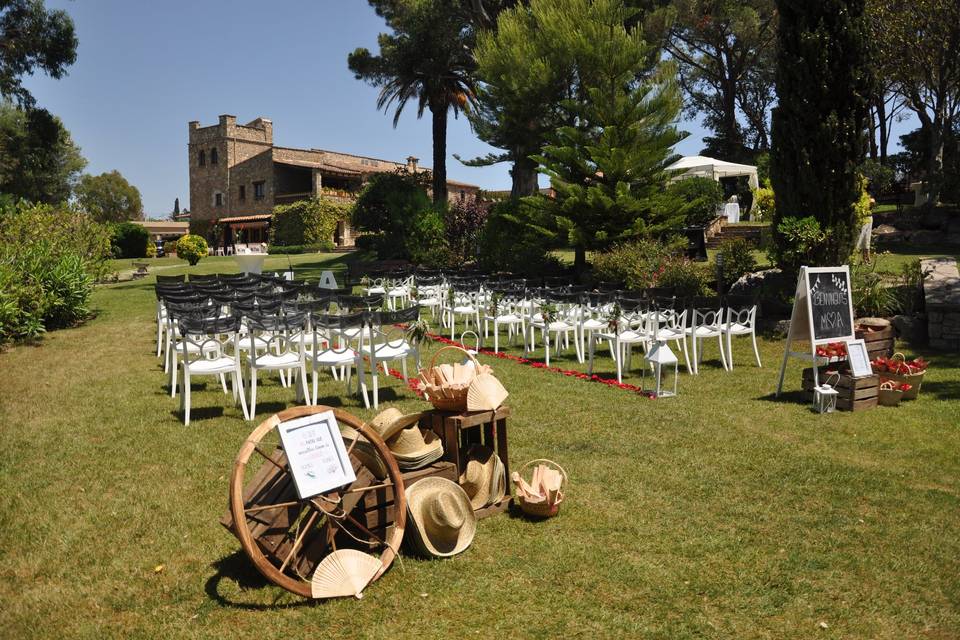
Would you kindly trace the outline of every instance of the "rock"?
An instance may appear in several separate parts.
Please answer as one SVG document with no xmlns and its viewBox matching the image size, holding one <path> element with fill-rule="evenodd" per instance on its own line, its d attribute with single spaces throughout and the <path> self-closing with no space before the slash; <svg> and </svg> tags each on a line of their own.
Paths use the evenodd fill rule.
<svg viewBox="0 0 960 640">
<path fill-rule="evenodd" d="M 945 239 L 943 232 L 930 230 L 921 230 L 913 232 L 910 236 L 909 241 L 915 244 L 925 245 L 942 244 Z"/>
<path fill-rule="evenodd" d="M 914 316 L 904 315 L 898 315 L 893 318 L 892 323 L 897 334 L 900 338 L 914 345 L 924 345 L 927 341 L 927 321 L 925 317 L 921 315 Z"/>
<path fill-rule="evenodd" d="M 925 211 L 920 216 L 920 224 L 922 228 L 932 230 L 938 230 L 944 228 L 950 220 L 951 216 L 949 212 L 943 208 L 937 208 Z"/>
<path fill-rule="evenodd" d="M 869 327 L 873 329 L 885 329 L 891 325 L 891 321 L 884 318 L 866 317 L 868 318 L 861 318 L 856 320 L 855 324 L 859 327 Z"/>
<path fill-rule="evenodd" d="M 773 268 L 755 272 L 749 273 L 742 276 L 730 286 L 729 293 L 732 295 L 753 295 L 757 293 L 762 289 L 767 289 L 782 284 L 784 277 L 782 271 L 777 268 Z"/>
</svg>

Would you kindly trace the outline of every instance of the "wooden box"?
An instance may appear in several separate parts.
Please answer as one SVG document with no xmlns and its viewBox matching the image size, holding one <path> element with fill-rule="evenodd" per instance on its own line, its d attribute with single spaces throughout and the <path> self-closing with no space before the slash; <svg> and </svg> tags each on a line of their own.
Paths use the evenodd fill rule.
<svg viewBox="0 0 960 640">
<path fill-rule="evenodd" d="M 491 448 L 501 459 L 505 471 L 506 493 L 501 501 L 475 511 L 477 518 L 484 518 L 507 510 L 512 502 L 506 420 L 510 415 L 510 407 L 502 406 L 495 411 L 455 412 L 436 410 L 427 411 L 420 423 L 421 428 L 430 429 L 441 439 L 444 449 L 443 460 L 454 463 L 458 476 L 463 472 L 466 462 L 466 454 L 472 444 L 482 444 Z"/>
<path fill-rule="evenodd" d="M 848 372 L 840 371 L 838 381 L 835 375 L 827 373 L 828 368 L 822 366 L 818 371 L 820 385 L 828 381 L 838 392 L 837 409 L 848 411 L 859 411 L 878 406 L 879 376 L 875 374 L 870 376 L 858 378 L 852 378 Z M 802 388 L 808 401 L 812 403 L 814 385 L 813 372 L 812 368 L 803 369 L 802 378 Z M 830 371 L 836 370 L 831 366 Z"/>
<path fill-rule="evenodd" d="M 867 348 L 869 359 L 873 360 L 879 357 L 887 358 L 893 356 L 895 345 L 895 334 L 893 326 L 889 326 L 879 331 L 865 331 L 859 328 L 855 332 L 856 339 L 863 339 Z"/>
<path fill-rule="evenodd" d="M 363 499 L 356 507 L 352 514 L 358 521 L 362 522 L 372 531 L 379 534 L 392 524 L 394 520 L 393 506 L 394 502 L 394 493 L 392 485 L 383 488 L 372 490 L 363 494 Z M 405 489 L 417 481 L 429 477 L 441 477 L 458 483 L 458 476 L 455 465 L 450 462 L 438 461 L 424 468 L 402 473 Z"/>
</svg>

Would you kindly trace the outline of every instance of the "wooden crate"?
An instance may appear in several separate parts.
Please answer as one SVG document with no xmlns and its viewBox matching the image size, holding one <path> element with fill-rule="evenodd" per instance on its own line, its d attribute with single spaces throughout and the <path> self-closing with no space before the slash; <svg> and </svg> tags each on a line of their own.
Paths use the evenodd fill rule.
<svg viewBox="0 0 960 640">
<path fill-rule="evenodd" d="M 837 406 L 838 410 L 859 411 L 878 406 L 879 376 L 875 374 L 870 376 L 858 378 L 853 378 L 846 372 L 841 371 L 839 381 L 833 374 L 829 375 L 829 382 L 838 392 Z M 813 402 L 814 381 L 812 368 L 803 369 L 802 378 L 802 388 L 808 401 Z M 821 367 L 818 372 L 820 385 L 828 381 L 827 368 Z"/>
<path fill-rule="evenodd" d="M 440 411 L 436 409 L 426 412 L 420 423 L 421 428 L 431 429 L 441 439 L 444 449 L 443 460 L 454 463 L 458 476 L 463 472 L 466 462 L 466 454 L 472 444 L 482 444 L 491 448 L 500 458 L 503 463 L 507 490 L 503 500 L 475 511 L 476 516 L 480 519 L 506 511 L 512 503 L 507 434 L 507 419 L 511 414 L 509 407 L 502 406 L 495 411 L 461 412 Z"/>
<path fill-rule="evenodd" d="M 879 357 L 887 358 L 893 355 L 895 347 L 895 334 L 893 326 L 890 326 L 879 331 L 868 332 L 861 330 L 856 330 L 855 335 L 856 339 L 863 339 L 867 348 L 869 358 L 873 360 Z"/>
<path fill-rule="evenodd" d="M 383 488 L 372 490 L 363 494 L 364 498 L 356 507 L 352 515 L 359 521 L 363 523 L 372 531 L 377 532 L 384 530 L 393 523 L 394 519 L 393 507 L 394 503 L 394 493 L 392 485 Z M 439 477 L 458 482 L 456 467 L 452 462 L 438 461 L 421 469 L 406 472 L 402 474 L 405 489 L 421 479 L 429 477 Z"/>
<path fill-rule="evenodd" d="M 283 563 L 293 544 L 295 537 L 291 532 L 301 511 L 301 504 L 288 507 L 260 511 L 248 515 L 249 527 L 252 537 L 266 557 L 279 566 Z M 269 457 L 275 464 L 265 462 L 244 488 L 243 495 L 244 503 L 249 508 L 265 505 L 297 501 L 298 497 L 292 478 L 286 471 L 286 457 L 279 445 Z M 301 542 L 301 552 L 295 569 L 302 575 L 311 575 L 317 564 L 327 555 L 332 543 L 338 547 L 348 545 L 351 541 L 336 528 L 313 528 Z M 354 467 L 357 477 L 353 487 L 358 488 L 380 482 L 364 467 L 356 461 Z M 360 492 L 343 496 L 342 507 L 348 511 L 353 511 L 364 495 Z M 219 521 L 227 530 L 236 535 L 233 517 L 228 505 L 226 512 Z"/>
</svg>

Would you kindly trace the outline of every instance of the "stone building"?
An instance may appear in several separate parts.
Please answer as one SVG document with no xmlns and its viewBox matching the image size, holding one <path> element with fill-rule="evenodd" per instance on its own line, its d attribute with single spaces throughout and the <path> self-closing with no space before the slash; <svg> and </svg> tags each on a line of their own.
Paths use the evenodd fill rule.
<svg viewBox="0 0 960 640">
<path fill-rule="evenodd" d="M 227 243 L 238 231 L 245 242 L 266 242 L 273 207 L 318 196 L 351 202 L 370 174 L 393 171 L 404 166 L 413 171 L 423 170 L 412 155 L 403 163 L 319 149 L 300 149 L 274 146 L 273 141 L 273 125 L 271 120 L 260 117 L 246 124 L 238 124 L 234 115 L 221 115 L 217 124 L 202 128 L 197 120 L 189 123 L 188 161 L 189 165 L 191 226 L 219 225 L 229 230 Z M 476 198 L 479 186 L 448 180 L 450 200 Z M 348 220 L 339 221 L 333 240 L 337 246 L 353 246 L 354 235 Z"/>
</svg>

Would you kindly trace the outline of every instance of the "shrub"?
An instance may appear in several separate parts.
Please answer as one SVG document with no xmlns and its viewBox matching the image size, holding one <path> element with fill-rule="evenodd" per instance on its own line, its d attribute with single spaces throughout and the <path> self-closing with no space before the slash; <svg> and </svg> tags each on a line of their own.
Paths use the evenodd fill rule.
<svg viewBox="0 0 960 640">
<path fill-rule="evenodd" d="M 877 260 L 870 264 L 865 264 L 859 260 L 853 261 L 851 277 L 852 300 L 855 313 L 858 317 L 873 316 L 879 317 L 891 315 L 900 310 L 900 301 L 897 294 L 897 290 L 887 281 L 884 275 L 875 271 Z"/>
<path fill-rule="evenodd" d="M 592 260 L 595 277 L 600 281 L 623 282 L 628 289 L 642 289 L 656 286 L 667 264 L 678 259 L 686 248 L 686 240 L 679 238 L 668 243 L 664 243 L 650 239 L 639 240 L 616 245 L 607 252 L 595 254 Z"/>
<path fill-rule="evenodd" d="M 348 219 L 350 215 L 348 207 L 325 198 L 317 198 L 275 207 L 270 230 L 270 245 L 289 246 L 317 245 L 323 243 L 331 243 L 338 221 Z"/>
<path fill-rule="evenodd" d="M 823 242 L 827 235 L 822 229 L 816 218 L 811 216 L 803 218 L 788 217 L 781 220 L 776 230 L 781 239 L 775 243 L 768 250 L 771 260 L 785 272 L 793 274 L 798 273 L 801 266 L 808 261 L 811 254 L 817 246 Z"/>
<path fill-rule="evenodd" d="M 560 261 L 550 254 L 550 247 L 557 237 L 557 231 L 549 225 L 553 221 L 542 218 L 538 209 L 523 201 L 506 200 L 493 205 L 479 234 L 478 243 L 479 250 L 478 261 L 483 269 L 494 272 L 505 271 L 526 275 L 538 275 L 560 270 Z"/>
<path fill-rule="evenodd" d="M 325 242 L 321 242 L 313 244 L 293 245 L 284 246 L 271 244 L 269 247 L 268 253 L 272 255 L 288 255 L 309 253 L 326 252 L 332 251 L 334 247 L 333 243 L 330 239 Z"/>
<path fill-rule="evenodd" d="M 475 259 L 477 253 L 480 233 L 487 218 L 489 205 L 475 200 L 469 201 L 457 201 L 449 205 L 444 216 L 447 242 L 450 249 L 457 258 L 463 261 L 471 261 Z"/>
<path fill-rule="evenodd" d="M 146 258 L 157 258 L 157 250 L 155 242 L 148 242 L 146 250 Z"/>
<path fill-rule="evenodd" d="M 372 175 L 360 194 L 354 208 L 352 217 L 354 227 L 359 230 L 375 233 L 384 233 L 402 242 L 405 238 L 416 215 L 431 205 L 426 189 L 422 174 L 410 174 L 402 171 L 391 173 L 379 173 Z"/>
<path fill-rule="evenodd" d="M 113 233 L 112 244 L 114 248 L 114 255 L 119 258 L 144 258 L 147 254 L 147 247 L 150 242 L 148 231 L 141 225 L 130 222 L 122 222 L 113 226 Z"/>
<path fill-rule="evenodd" d="M 376 251 L 380 240 L 380 234 L 366 234 L 355 238 L 355 248 L 362 251 Z"/>
<path fill-rule="evenodd" d="M 756 221 L 771 220 L 773 219 L 775 208 L 775 195 L 772 188 L 768 187 L 765 187 L 754 190 L 753 195 L 754 196 L 753 207 L 751 211 L 751 218 Z"/>
<path fill-rule="evenodd" d="M 718 262 L 722 264 L 720 275 L 724 290 L 742 276 L 755 270 L 757 265 L 751 244 L 743 238 L 733 238 L 723 242 L 720 247 L 717 258 Z"/>
<path fill-rule="evenodd" d="M 107 226 L 98 224 L 88 215 L 69 208 L 22 203 L 15 205 L 6 202 L 0 208 L 0 344 L 36 338 L 46 331 L 76 324 L 89 316 L 88 302 L 96 279 L 105 275 L 110 254 L 111 231 Z"/>
<path fill-rule="evenodd" d="M 197 264 L 201 258 L 208 255 L 208 246 L 206 240 L 202 237 L 197 235 L 190 234 L 182 236 L 177 242 L 176 249 L 177 255 L 181 258 L 188 261 L 191 266 Z"/>
<path fill-rule="evenodd" d="M 176 254 L 176 248 L 178 240 L 172 240 L 168 241 L 165 241 L 163 245 L 165 255 L 168 256 Z"/>
<path fill-rule="evenodd" d="M 665 287 L 673 287 L 676 296 L 683 297 L 701 295 L 707 292 L 707 285 L 709 278 L 709 266 L 697 263 L 683 256 L 674 256 L 663 263 L 657 278 L 652 286 Z"/>
<path fill-rule="evenodd" d="M 701 177 L 694 177 L 679 180 L 670 184 L 667 189 L 668 194 L 678 198 L 686 203 L 685 210 L 686 224 L 692 226 L 703 226 L 709 224 L 717 215 L 717 210 L 723 201 L 723 189 L 719 183 L 709 178 Z"/>
<path fill-rule="evenodd" d="M 415 217 L 412 227 L 412 231 L 407 240 L 406 254 L 414 264 L 422 265 L 431 268 L 441 268 L 453 265 L 458 261 L 450 249 L 447 239 L 444 221 L 440 214 L 432 208 L 426 208 Z"/>
</svg>

